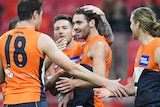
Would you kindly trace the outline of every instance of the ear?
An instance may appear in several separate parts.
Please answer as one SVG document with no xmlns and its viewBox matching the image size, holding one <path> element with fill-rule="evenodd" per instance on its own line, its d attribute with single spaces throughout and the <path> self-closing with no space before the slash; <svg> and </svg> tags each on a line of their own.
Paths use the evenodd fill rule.
<svg viewBox="0 0 160 107">
<path fill-rule="evenodd" d="M 140 22 L 138 21 L 137 20 L 136 24 L 135 24 L 138 29 L 140 28 Z"/>
<path fill-rule="evenodd" d="M 89 26 L 91 27 L 95 27 L 95 20 L 93 19 L 92 18 L 89 22 Z"/>
<path fill-rule="evenodd" d="M 137 22 L 139 29 L 141 26 L 141 25 L 139 21 Z"/>
<path fill-rule="evenodd" d="M 32 17 L 35 21 L 37 19 L 38 15 L 38 11 L 36 9 L 33 13 Z"/>
</svg>

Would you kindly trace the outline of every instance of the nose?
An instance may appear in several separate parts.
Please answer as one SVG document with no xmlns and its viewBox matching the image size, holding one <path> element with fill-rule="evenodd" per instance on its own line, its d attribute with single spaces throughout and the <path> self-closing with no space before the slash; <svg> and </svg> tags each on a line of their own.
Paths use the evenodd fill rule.
<svg viewBox="0 0 160 107">
<path fill-rule="evenodd" d="M 75 33 L 78 29 L 78 28 L 77 24 L 73 24 L 75 25 L 73 26 Z"/>
<path fill-rule="evenodd" d="M 61 27 L 59 30 L 60 35 L 62 32 L 63 34 L 63 29 Z"/>
</svg>

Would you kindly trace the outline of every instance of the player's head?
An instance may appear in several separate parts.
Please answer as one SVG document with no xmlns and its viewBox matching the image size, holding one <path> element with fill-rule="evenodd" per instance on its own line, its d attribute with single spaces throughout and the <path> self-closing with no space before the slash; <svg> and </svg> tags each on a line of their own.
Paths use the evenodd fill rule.
<svg viewBox="0 0 160 107">
<path fill-rule="evenodd" d="M 89 11 L 85 11 L 83 8 L 79 7 L 79 9 L 78 7 L 74 13 L 73 17 L 74 29 L 78 38 L 83 38 L 85 39 L 90 32 L 90 29 L 94 28 L 97 29 L 100 18 L 99 17 L 96 13 L 93 13 L 90 9 Z"/>
<path fill-rule="evenodd" d="M 130 27 L 133 33 L 133 37 L 136 39 L 138 39 L 139 31 L 140 29 L 144 32 L 148 33 L 153 36 L 155 37 L 156 36 L 160 35 L 160 23 L 158 22 L 157 21 L 155 13 L 149 8 L 147 7 L 140 7 L 136 9 L 132 12 L 130 19 L 131 23 Z"/>
<path fill-rule="evenodd" d="M 17 25 L 17 24 L 19 21 L 19 17 L 15 17 L 10 21 L 9 26 L 9 30 L 10 30 L 14 29 Z"/>
<path fill-rule="evenodd" d="M 34 25 L 35 23 L 35 29 L 38 30 L 40 26 L 42 19 L 42 8 L 43 0 L 19 0 L 17 10 L 18 8 L 17 12 L 18 10 L 18 16 L 21 22 L 22 21 L 31 20 L 32 18 Z"/>
<path fill-rule="evenodd" d="M 66 14 L 60 14 L 54 17 L 54 24 L 58 21 L 61 20 L 65 20 L 69 22 L 70 26 L 72 26 L 73 28 L 72 17 Z M 54 26 L 55 25 L 53 25 L 53 26 Z"/>
<path fill-rule="evenodd" d="M 68 15 L 64 14 L 61 14 L 57 15 L 54 19 L 54 25 L 53 23 L 54 31 L 54 35 L 56 39 L 62 38 L 66 40 L 68 41 L 66 42 L 70 42 L 72 38 L 72 32 L 73 28 L 72 17 Z"/>
</svg>

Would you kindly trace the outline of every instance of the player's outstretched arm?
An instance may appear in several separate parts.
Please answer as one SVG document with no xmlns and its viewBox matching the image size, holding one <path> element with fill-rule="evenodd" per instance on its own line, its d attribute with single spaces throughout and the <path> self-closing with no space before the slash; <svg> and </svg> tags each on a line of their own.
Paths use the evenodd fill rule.
<svg viewBox="0 0 160 107">
<path fill-rule="evenodd" d="M 76 76 L 76 77 L 87 81 L 95 84 L 100 86 L 104 86 L 108 88 L 109 90 L 113 92 L 119 96 L 123 96 L 121 95 L 124 94 L 126 95 L 125 90 L 123 87 L 124 86 L 120 84 L 118 80 L 110 80 L 94 73 L 88 70 L 80 65 L 73 62 L 61 51 L 58 49 L 55 43 L 48 35 L 43 34 L 39 37 L 38 46 L 41 52 L 45 53 L 51 60 L 54 63 L 58 65 L 67 72 L 71 75 Z M 96 82 L 95 80 L 96 77 Z"/>
</svg>

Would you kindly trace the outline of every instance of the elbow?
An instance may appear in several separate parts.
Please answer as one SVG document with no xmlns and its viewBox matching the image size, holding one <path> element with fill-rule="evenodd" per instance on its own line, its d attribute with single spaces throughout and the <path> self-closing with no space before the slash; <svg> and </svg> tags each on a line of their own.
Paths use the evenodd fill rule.
<svg viewBox="0 0 160 107">
<path fill-rule="evenodd" d="M 108 42 L 110 46 L 114 43 L 114 36 L 113 35 L 109 38 Z"/>
<path fill-rule="evenodd" d="M 79 75 L 78 74 L 77 75 L 78 71 L 77 69 L 73 69 L 68 71 L 69 77 L 75 76 Z"/>
<path fill-rule="evenodd" d="M 45 80 L 45 85 L 46 91 L 50 89 L 48 84 L 49 84 L 48 80 Z"/>
<path fill-rule="evenodd" d="M 45 79 L 45 85 L 46 91 L 51 89 L 53 86 L 50 80 L 51 79 Z"/>
<path fill-rule="evenodd" d="M 49 90 L 50 94 L 53 94 L 51 95 L 56 96 L 59 92 L 55 89 L 51 89 Z"/>
<path fill-rule="evenodd" d="M 75 70 L 72 70 L 68 71 L 68 74 L 71 75 L 75 75 L 75 71 L 74 73 Z"/>
<path fill-rule="evenodd" d="M 79 68 L 79 66 L 78 68 L 79 64 L 74 63 L 73 62 L 71 67 L 70 65 L 70 68 L 63 73 L 65 74 L 69 74 L 71 76 L 75 76 Z M 67 71 L 67 72 L 66 73 L 66 71 Z"/>
</svg>

